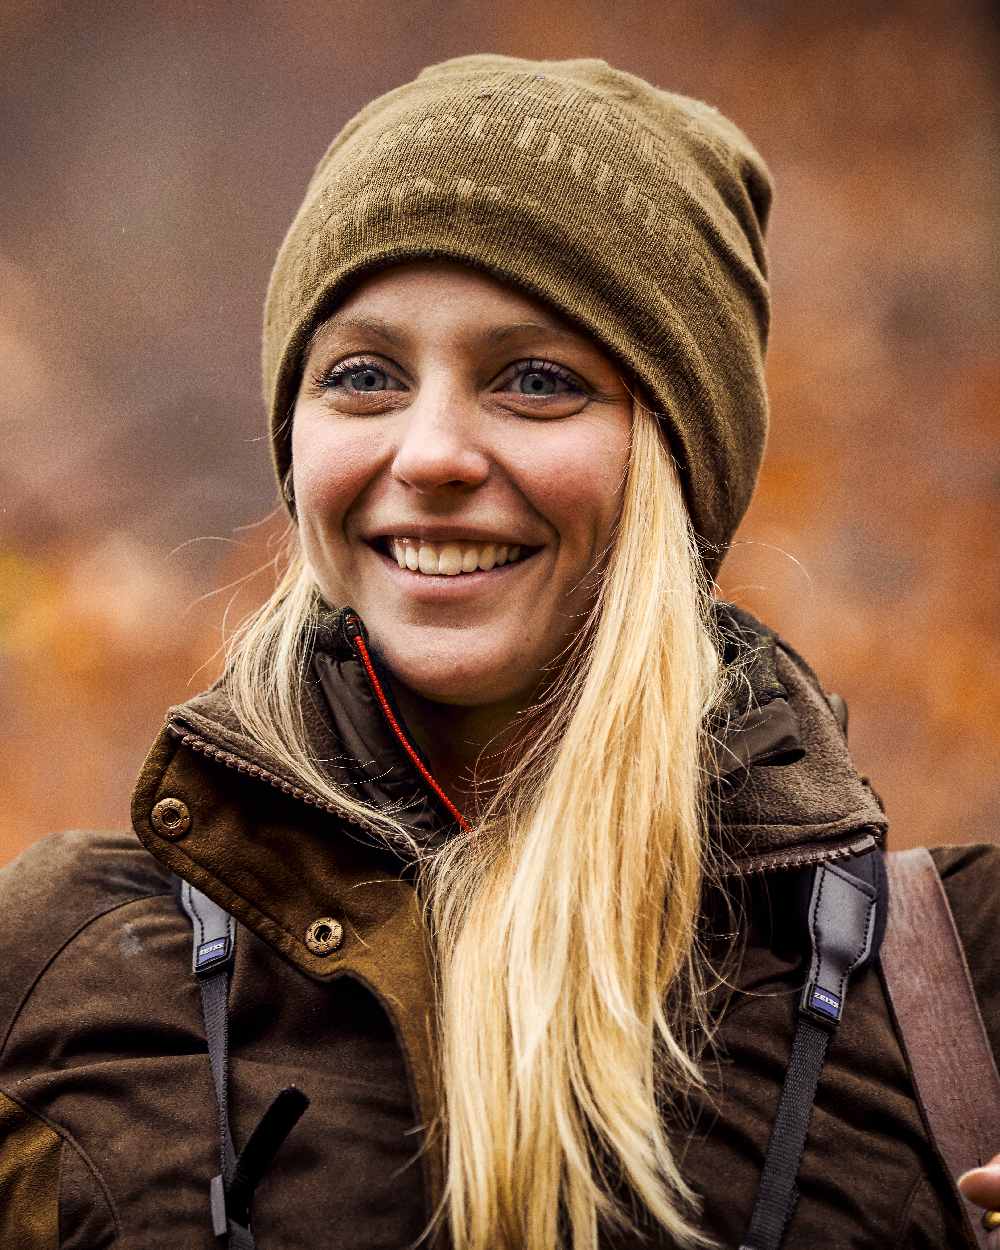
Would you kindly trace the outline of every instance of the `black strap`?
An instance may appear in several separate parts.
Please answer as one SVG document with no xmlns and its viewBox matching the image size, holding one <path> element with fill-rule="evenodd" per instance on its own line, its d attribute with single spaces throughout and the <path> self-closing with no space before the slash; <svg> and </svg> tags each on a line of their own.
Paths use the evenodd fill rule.
<svg viewBox="0 0 1000 1250">
<path fill-rule="evenodd" d="M 801 995 L 791 1055 L 769 1143 L 751 1221 L 740 1250 L 778 1250 L 798 1199 L 797 1182 L 818 1084 L 831 1036 L 841 1020 L 849 977 L 871 959 L 881 935 L 877 904 L 882 873 L 880 851 L 838 863 L 823 864 L 815 868 L 808 912 L 808 928 L 811 950 L 809 975 Z"/>
<path fill-rule="evenodd" d="M 250 1207 L 255 1189 L 281 1145 L 308 1106 L 310 1100 L 294 1086 L 281 1090 L 264 1114 L 237 1157 L 229 1123 L 228 1079 L 228 990 L 235 949 L 235 923 L 231 915 L 187 882 L 176 878 L 179 899 L 193 926 L 192 972 L 198 977 L 212 1075 L 216 1098 L 221 1170 L 210 1183 L 210 1207 L 214 1236 L 226 1239 L 227 1250 L 256 1250 L 250 1224 Z"/>
<path fill-rule="evenodd" d="M 228 1187 L 227 1207 L 230 1218 L 240 1225 L 249 1226 L 249 1210 L 255 1189 L 269 1167 L 279 1148 L 309 1104 L 309 1099 L 297 1087 L 291 1086 L 280 1091 L 267 1109 L 241 1151 Z"/>
</svg>

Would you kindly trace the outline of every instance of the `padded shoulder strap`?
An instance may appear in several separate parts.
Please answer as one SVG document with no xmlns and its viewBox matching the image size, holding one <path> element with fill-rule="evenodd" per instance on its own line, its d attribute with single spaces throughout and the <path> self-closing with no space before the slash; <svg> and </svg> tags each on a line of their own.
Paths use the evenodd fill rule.
<svg viewBox="0 0 1000 1250">
<path fill-rule="evenodd" d="M 883 972 L 910 1065 L 919 1105 L 969 1221 L 969 1231 L 983 1250 L 1000 1250 L 1000 1232 L 989 1233 L 982 1224 L 982 1212 L 962 1197 L 955 1181 L 963 1172 L 986 1162 L 1000 1147 L 1000 1077 L 980 1013 L 965 956 L 939 874 L 928 850 L 920 848 L 887 855 L 890 890 L 889 920 L 881 952 Z"/>
</svg>

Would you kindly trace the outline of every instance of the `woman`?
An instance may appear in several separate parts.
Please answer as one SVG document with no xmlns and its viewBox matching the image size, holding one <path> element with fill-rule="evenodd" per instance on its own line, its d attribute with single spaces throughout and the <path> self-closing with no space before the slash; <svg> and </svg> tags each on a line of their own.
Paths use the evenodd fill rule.
<svg viewBox="0 0 1000 1250">
<path fill-rule="evenodd" d="M 4 1246 L 303 1246 L 402 1247 L 420 1238 L 457 1248 L 738 1244 L 748 1235 L 792 1041 L 803 978 L 799 894 L 817 867 L 872 865 L 887 825 L 876 797 L 852 766 L 837 711 L 807 664 L 767 627 L 713 597 L 711 578 L 749 501 L 765 441 L 767 170 L 745 137 L 715 111 L 594 61 L 532 63 L 481 55 L 445 62 L 371 104 L 341 132 L 318 167 L 273 271 L 265 318 L 264 367 L 276 469 L 293 522 L 288 570 L 270 602 L 240 631 L 218 685 L 170 713 L 134 790 L 134 835 L 66 835 L 40 843 L 3 874 L 7 964 L 0 1114 Z M 961 1208 L 924 1127 L 880 979 L 872 966 L 857 974 L 823 1072 L 784 1245 L 924 1247 L 969 1244 Z M 973 969 L 994 1048 L 1000 1038 L 1000 994 L 986 973 L 996 953 L 986 911 L 1000 878 L 996 849 L 935 851 Z"/>
</svg>

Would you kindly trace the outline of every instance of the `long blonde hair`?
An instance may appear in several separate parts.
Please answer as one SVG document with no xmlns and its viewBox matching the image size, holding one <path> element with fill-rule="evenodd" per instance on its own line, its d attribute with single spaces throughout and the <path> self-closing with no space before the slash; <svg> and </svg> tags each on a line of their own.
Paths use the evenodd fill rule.
<svg viewBox="0 0 1000 1250">
<path fill-rule="evenodd" d="M 706 869 L 708 722 L 727 696 L 729 673 L 722 668 L 709 582 L 700 562 L 677 472 L 654 419 L 637 401 L 619 523 L 602 568 L 597 600 L 534 715 L 539 728 L 472 828 L 423 861 L 420 885 L 436 950 L 442 1042 L 440 1060 L 446 1167 L 443 1209 L 455 1250 L 595 1250 L 600 1225 L 632 1230 L 636 1202 L 682 1246 L 698 1243 L 696 1202 L 679 1169 L 668 1126 L 671 1097 L 701 1083 L 697 1040 L 707 1035 L 695 928 Z M 243 726 L 290 770 L 341 810 L 398 841 L 408 835 L 389 815 L 372 811 L 335 785 L 310 756 L 298 699 L 304 666 L 321 601 L 310 571 L 296 549 L 272 598 L 243 626 L 230 647 L 226 679 Z"/>
</svg>

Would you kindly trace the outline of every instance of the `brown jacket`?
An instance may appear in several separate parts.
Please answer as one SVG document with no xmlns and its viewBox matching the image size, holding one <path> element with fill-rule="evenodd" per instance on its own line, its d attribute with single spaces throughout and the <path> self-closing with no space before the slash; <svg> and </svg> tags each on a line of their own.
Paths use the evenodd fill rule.
<svg viewBox="0 0 1000 1250">
<path fill-rule="evenodd" d="M 417 1236 L 441 1189 L 435 1116 L 433 976 L 419 907 L 405 860 L 324 808 L 239 731 L 220 686 L 170 712 L 133 795 L 135 834 L 68 833 L 45 839 L 0 873 L 0 935 L 5 956 L 0 988 L 0 1250 L 206 1250 L 215 1245 L 208 1214 L 209 1179 L 219 1170 L 216 1113 L 197 986 L 190 972 L 192 932 L 175 899 L 171 873 L 187 879 L 230 911 L 240 923 L 230 1003 L 232 1128 L 238 1149 L 279 1087 L 295 1083 L 312 1101 L 257 1192 L 252 1212 L 259 1250 L 401 1248 Z M 803 951 L 790 923 L 801 868 L 876 845 L 887 829 L 880 805 L 851 763 L 843 732 L 813 672 L 787 645 L 745 614 L 729 614 L 729 629 L 756 647 L 752 703 L 734 710 L 720 767 L 723 821 L 714 834 L 732 862 L 726 891 L 738 904 L 738 935 L 705 914 L 715 958 L 733 957 L 729 989 L 717 991 L 720 1031 L 709 1065 L 713 1096 L 690 1109 L 683 1170 L 704 1199 L 704 1229 L 726 1247 L 737 1247 L 749 1217 L 790 1048 Z M 877 967 L 854 982 L 822 1076 L 786 1247 L 927 1248 L 966 1246 L 960 1213 L 921 1118 Z M 415 772 L 335 621 L 320 634 L 304 707 L 317 751 L 370 801 L 395 804 L 420 839 L 446 838 L 450 818 Z M 994 903 L 1000 889 L 1000 848 L 979 846 L 935 851 L 973 972 L 991 1043 L 1000 1052 L 1000 985 Z M 343 924 L 342 945 L 325 957 L 310 952 L 305 932 L 321 916 Z"/>
</svg>

